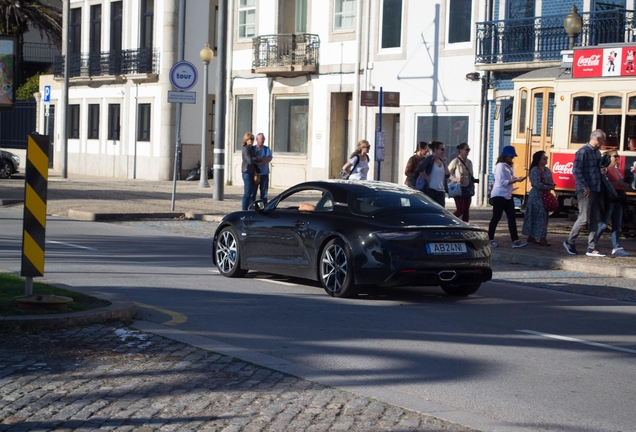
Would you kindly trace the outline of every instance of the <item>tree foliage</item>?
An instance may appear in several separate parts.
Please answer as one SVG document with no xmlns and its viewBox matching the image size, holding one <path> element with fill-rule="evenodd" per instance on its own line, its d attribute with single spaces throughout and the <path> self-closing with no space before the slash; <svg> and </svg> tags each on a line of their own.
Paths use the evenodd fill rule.
<svg viewBox="0 0 636 432">
<path fill-rule="evenodd" d="M 18 88 L 16 92 L 16 100 L 26 101 L 34 99 L 33 94 L 39 91 L 39 83 L 40 73 L 38 73 L 27 79 L 25 83 Z"/>
<path fill-rule="evenodd" d="M 21 44 L 23 35 L 31 29 L 38 30 L 42 36 L 46 35 L 59 49 L 61 47 L 62 37 L 62 11 L 60 8 L 53 6 L 46 0 L 0 0 L 0 33 L 7 35 L 13 35 L 18 37 L 19 44 Z"/>
</svg>

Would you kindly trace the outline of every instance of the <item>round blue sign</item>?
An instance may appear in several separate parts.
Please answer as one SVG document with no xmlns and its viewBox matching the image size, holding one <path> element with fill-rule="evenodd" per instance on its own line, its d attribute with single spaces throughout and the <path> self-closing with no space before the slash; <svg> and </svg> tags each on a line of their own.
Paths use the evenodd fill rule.
<svg viewBox="0 0 636 432">
<path fill-rule="evenodd" d="M 185 61 L 179 61 L 171 68 L 170 75 L 170 81 L 174 88 L 180 91 L 185 91 L 191 89 L 196 84 L 198 76 L 197 69 L 192 63 Z"/>
</svg>

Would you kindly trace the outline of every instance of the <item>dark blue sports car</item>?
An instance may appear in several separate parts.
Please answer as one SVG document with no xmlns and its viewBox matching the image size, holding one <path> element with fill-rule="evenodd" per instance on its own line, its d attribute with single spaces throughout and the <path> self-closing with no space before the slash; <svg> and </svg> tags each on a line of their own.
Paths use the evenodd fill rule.
<svg viewBox="0 0 636 432">
<path fill-rule="evenodd" d="M 354 297 L 362 285 L 386 286 L 439 286 L 449 295 L 467 296 L 476 292 L 482 283 L 492 279 L 491 251 L 486 231 L 461 221 L 419 191 L 403 186 L 385 182 L 329 180 L 302 183 L 290 188 L 265 205 L 262 201 L 255 201 L 253 211 L 239 211 L 226 215 L 219 225 L 213 240 L 212 260 L 222 275 L 229 277 L 240 277 L 250 270 L 318 280 L 329 295 L 339 297 Z"/>
</svg>

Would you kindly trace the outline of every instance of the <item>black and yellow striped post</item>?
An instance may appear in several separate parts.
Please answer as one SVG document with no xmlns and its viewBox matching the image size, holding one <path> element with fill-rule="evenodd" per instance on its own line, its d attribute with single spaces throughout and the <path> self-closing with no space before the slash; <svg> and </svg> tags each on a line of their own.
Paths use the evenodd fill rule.
<svg viewBox="0 0 636 432">
<path fill-rule="evenodd" d="M 47 197 L 49 154 L 49 136 L 33 134 L 28 136 L 26 168 L 25 175 L 25 191 L 23 225 L 22 259 L 21 274 L 26 278 L 25 295 L 32 295 L 32 277 L 44 275 L 44 263 Z"/>
</svg>

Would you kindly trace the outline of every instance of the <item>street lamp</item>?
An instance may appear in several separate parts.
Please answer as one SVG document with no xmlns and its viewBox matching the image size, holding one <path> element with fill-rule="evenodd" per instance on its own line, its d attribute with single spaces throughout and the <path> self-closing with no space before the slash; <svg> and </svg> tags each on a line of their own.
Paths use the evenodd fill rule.
<svg viewBox="0 0 636 432">
<path fill-rule="evenodd" d="M 569 37 L 569 48 L 571 51 L 574 47 L 577 36 L 581 32 L 582 28 L 582 19 L 578 12 L 577 8 L 574 4 L 569 12 L 565 17 L 563 23 L 564 28 Z"/>
<path fill-rule="evenodd" d="M 208 102 L 207 104 L 208 96 L 208 66 L 213 57 L 214 54 L 207 42 L 199 54 L 204 66 L 203 81 L 203 106 L 202 129 L 202 139 L 200 177 L 199 188 L 209 188 L 207 164 L 206 156 L 207 144 L 207 120 Z"/>
</svg>

